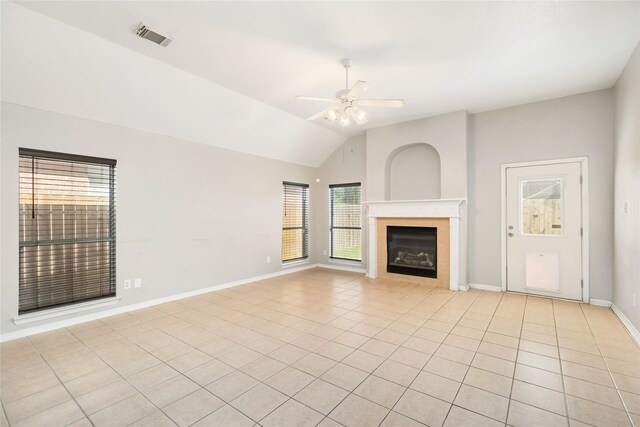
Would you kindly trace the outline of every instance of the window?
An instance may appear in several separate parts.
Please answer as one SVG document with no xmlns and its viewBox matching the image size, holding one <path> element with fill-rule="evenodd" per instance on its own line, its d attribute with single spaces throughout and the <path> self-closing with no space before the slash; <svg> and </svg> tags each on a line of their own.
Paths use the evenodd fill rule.
<svg viewBox="0 0 640 427">
<path fill-rule="evenodd" d="M 282 251 L 282 261 L 284 262 L 308 258 L 308 234 L 309 188 L 308 184 L 302 184 L 283 182 L 283 208 Z"/>
<path fill-rule="evenodd" d="M 19 314 L 27 312 L 115 295 L 115 160 L 97 158 L 25 149 L 20 148 L 19 157 Z"/>
<path fill-rule="evenodd" d="M 361 235 L 362 231 L 361 222 L 362 217 L 361 212 L 361 183 L 348 184 L 330 185 L 330 238 L 331 258 L 338 259 L 361 261 Z"/>
<path fill-rule="evenodd" d="M 563 236 L 563 182 L 562 178 L 549 178 L 551 179 L 531 180 L 527 180 L 521 181 L 521 235 L 528 235 Z"/>
</svg>

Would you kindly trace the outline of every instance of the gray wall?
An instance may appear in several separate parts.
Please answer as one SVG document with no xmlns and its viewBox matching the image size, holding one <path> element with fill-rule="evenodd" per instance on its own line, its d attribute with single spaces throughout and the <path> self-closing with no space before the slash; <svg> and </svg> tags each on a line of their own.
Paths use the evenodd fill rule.
<svg viewBox="0 0 640 427">
<path fill-rule="evenodd" d="M 1 188 L 1 310 L 0 329 L 3 334 L 19 329 L 10 321 L 17 312 L 17 195 L 17 153 L 20 146 L 114 158 L 118 159 L 118 288 L 125 305 L 254 276 L 280 271 L 281 180 L 308 182 L 311 187 L 311 262 L 328 262 L 322 250 L 328 250 L 328 184 L 360 181 L 363 185 L 363 202 L 370 196 L 382 201 L 384 192 L 384 163 L 388 153 L 404 143 L 424 142 L 416 129 L 423 128 L 435 136 L 450 162 L 456 159 L 454 153 L 468 154 L 468 167 L 450 169 L 457 191 L 445 191 L 445 175 L 443 179 L 443 197 L 464 197 L 467 172 L 469 189 L 469 282 L 500 286 L 500 166 L 504 163 L 581 156 L 590 157 L 591 298 L 611 299 L 613 228 L 613 90 L 606 90 L 467 116 L 464 112 L 371 130 L 368 136 L 350 138 L 318 168 L 299 166 L 131 129 L 5 103 L 2 104 Z M 618 118 L 618 162 L 622 171 L 629 160 L 623 149 L 637 149 L 637 92 L 623 77 L 617 88 L 618 104 L 626 118 Z M 123 279 L 143 277 L 143 289 L 122 291 Z M 622 284 L 616 284 L 616 300 L 621 308 L 629 297 Z M 381 169 L 368 171 L 372 147 Z M 637 185 L 635 199 L 628 198 L 630 213 L 638 212 Z M 468 140 L 468 144 L 446 148 L 447 140 Z M 363 218 L 363 248 L 366 248 L 366 218 Z M 380 185 L 373 189 L 367 175 L 374 176 Z M 617 277 L 623 277 L 627 268 L 621 264 Z M 629 279 L 631 290 L 638 277 Z M 623 251 L 627 244 L 618 238 Z M 623 175 L 617 182 L 627 182 Z"/>
<path fill-rule="evenodd" d="M 316 190 L 315 179 L 316 169 L 212 147 L 164 136 L 6 103 L 2 103 L 1 166 L 1 256 L 0 260 L 1 302 L 0 330 L 3 334 L 20 329 L 11 322 L 18 310 L 18 147 L 24 147 L 104 157 L 117 159 L 117 283 L 121 306 L 255 276 L 281 271 L 281 184 L 283 180 L 310 183 L 312 197 Z M 123 290 L 123 279 L 143 278 L 143 288 Z M 271 264 L 266 263 L 266 256 L 271 256 Z M 24 327 L 38 326 L 32 323 Z"/>
<path fill-rule="evenodd" d="M 508 163 L 585 156 L 589 156 L 590 273 L 590 298 L 610 300 L 612 283 L 613 183 L 613 92 L 609 89 L 476 114 L 469 116 L 469 282 L 501 286 L 500 173 L 502 164 Z"/>
<path fill-rule="evenodd" d="M 613 302 L 639 330 L 640 328 L 640 159 L 640 45 L 638 45 L 624 71 L 615 86 L 615 156 L 614 199 L 614 245 L 613 249 L 614 261 Z"/>
<path fill-rule="evenodd" d="M 389 194 L 385 195 L 385 200 L 424 200 L 441 198 L 441 171 L 440 158 L 436 149 L 428 144 L 416 144 L 401 148 L 389 162 L 388 167 L 387 189 Z"/>
<path fill-rule="evenodd" d="M 446 199 L 451 198 L 467 198 L 467 114 L 464 110 L 455 112 L 371 129 L 367 131 L 367 200 L 372 201 L 385 201 L 388 163 L 400 150 L 409 145 L 416 144 L 429 144 L 437 150 L 441 164 L 441 197 Z"/>
<path fill-rule="evenodd" d="M 314 236 L 317 258 L 318 262 L 325 263 L 329 262 L 330 247 L 329 228 L 329 185 L 335 184 L 361 182 L 362 202 L 366 201 L 367 188 L 366 181 L 366 162 L 367 154 L 366 137 L 363 135 L 350 138 L 337 149 L 318 169 L 317 175 L 320 180 L 316 190 L 316 197 L 314 198 L 316 225 Z M 362 253 L 363 259 L 362 265 L 366 265 L 367 223 L 366 210 L 363 205 L 363 231 Z"/>
</svg>

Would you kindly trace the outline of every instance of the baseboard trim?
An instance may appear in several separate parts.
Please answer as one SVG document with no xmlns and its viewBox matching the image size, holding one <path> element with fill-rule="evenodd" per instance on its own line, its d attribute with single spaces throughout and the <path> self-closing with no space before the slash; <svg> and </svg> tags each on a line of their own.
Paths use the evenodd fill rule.
<svg viewBox="0 0 640 427">
<path fill-rule="evenodd" d="M 616 305 L 612 303 L 610 307 L 625 327 L 631 336 L 636 342 L 640 346 L 640 332 L 626 316 Z"/>
<path fill-rule="evenodd" d="M 468 286 L 469 288 L 487 291 L 496 292 L 502 292 L 502 290 L 501 286 L 490 285 L 477 283 L 469 283 Z"/>
<path fill-rule="evenodd" d="M 337 270 L 353 272 L 360 273 L 366 273 L 366 269 L 357 267 L 347 266 L 349 265 L 329 264 L 317 264 L 317 266 L 321 268 Z"/>
<path fill-rule="evenodd" d="M 285 269 L 281 271 L 225 283 L 195 290 L 158 298 L 138 303 L 130 304 L 123 306 L 83 315 L 72 318 L 31 327 L 8 333 L 0 334 L 0 342 L 5 342 L 37 334 L 67 327 L 137 310 L 208 293 L 238 286 L 310 269 L 320 266 L 317 264 L 308 264 L 303 266 Z"/>
<path fill-rule="evenodd" d="M 605 307 L 610 307 L 612 306 L 612 302 L 608 300 L 592 299 L 594 298 L 588 300 L 590 305 Z"/>
</svg>

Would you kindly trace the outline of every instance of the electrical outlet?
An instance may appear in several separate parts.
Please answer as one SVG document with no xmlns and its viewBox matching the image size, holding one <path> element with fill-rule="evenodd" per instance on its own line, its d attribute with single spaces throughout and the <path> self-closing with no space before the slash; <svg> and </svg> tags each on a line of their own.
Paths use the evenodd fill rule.
<svg viewBox="0 0 640 427">
<path fill-rule="evenodd" d="M 266 257 L 266 262 L 269 263 L 271 262 L 271 257 L 269 256 Z"/>
<path fill-rule="evenodd" d="M 131 281 L 130 279 L 126 279 L 125 281 L 124 279 L 124 289 L 130 289 L 131 287 Z"/>
<path fill-rule="evenodd" d="M 325 255 L 327 255 L 327 250 L 323 250 L 323 255 L 327 256 Z"/>
<path fill-rule="evenodd" d="M 136 278 L 134 282 L 134 287 L 137 288 L 141 288 L 142 286 L 142 279 L 140 278 Z"/>
</svg>

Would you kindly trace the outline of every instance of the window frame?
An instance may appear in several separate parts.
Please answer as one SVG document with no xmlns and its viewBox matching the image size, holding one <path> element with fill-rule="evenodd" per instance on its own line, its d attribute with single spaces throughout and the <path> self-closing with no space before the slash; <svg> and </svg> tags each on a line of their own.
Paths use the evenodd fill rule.
<svg viewBox="0 0 640 427">
<path fill-rule="evenodd" d="M 105 158 L 49 151 L 19 147 L 18 160 L 31 158 L 32 188 L 31 193 L 33 214 L 35 219 L 35 197 L 39 196 L 34 188 L 37 170 L 35 163 L 38 159 L 46 161 L 64 162 L 104 167 L 108 167 L 107 175 L 108 187 L 107 216 L 107 236 L 54 239 L 43 239 L 27 240 L 23 234 L 23 230 L 19 230 L 18 255 L 18 266 L 19 270 L 18 285 L 18 315 L 22 316 L 80 306 L 106 299 L 112 299 L 117 296 L 116 259 L 116 217 L 115 206 L 116 160 Z M 71 297 L 69 301 L 42 305 L 37 301 L 34 308 L 22 308 L 22 304 L 33 305 L 21 302 L 21 292 L 32 286 L 38 286 L 38 281 L 26 280 L 23 272 L 27 265 L 32 262 L 24 253 L 27 247 L 43 247 L 59 245 L 71 245 L 101 243 L 109 243 L 105 260 L 99 260 L 103 267 L 95 270 L 94 274 L 100 279 L 104 271 L 108 271 L 107 285 L 108 293 L 84 298 Z M 73 283 L 64 278 L 64 281 L 50 284 L 50 291 L 55 292 L 60 282 L 63 289 Z M 63 261 L 65 266 L 83 262 L 83 257 L 73 256 Z M 86 280 L 80 284 L 87 286 L 96 285 L 94 281 Z M 18 188 L 19 201 L 23 193 L 22 188 Z M 41 261 L 36 259 L 36 268 L 40 268 Z M 52 278 L 64 273 L 57 272 L 51 274 Z M 38 221 L 31 225 L 39 226 Z M 89 172 L 86 179 L 90 182 Z M 19 174 L 19 183 L 23 182 Z M 68 177 L 73 175 L 60 175 Z"/>
<path fill-rule="evenodd" d="M 309 256 L 309 184 L 287 181 L 282 181 L 282 195 L 283 201 L 281 245 L 281 261 L 283 265 L 286 264 L 299 262 L 307 260 Z M 293 187 L 298 187 L 302 189 L 302 193 L 303 199 L 301 204 L 302 210 L 301 214 L 302 220 L 302 226 L 298 227 L 285 227 L 284 222 L 286 198 L 286 186 Z M 301 251 L 303 256 L 284 260 L 284 249 L 285 245 L 284 238 L 284 232 L 291 230 L 302 230 Z"/>
<path fill-rule="evenodd" d="M 329 259 L 333 260 L 355 262 L 362 263 L 362 186 L 361 182 L 351 182 L 353 183 L 333 184 L 329 185 Z M 335 188 L 344 188 L 346 187 L 358 187 L 360 190 L 360 227 L 346 227 L 334 226 L 334 195 L 332 190 Z M 334 230 L 360 230 L 360 259 L 339 257 L 334 256 Z"/>
</svg>

